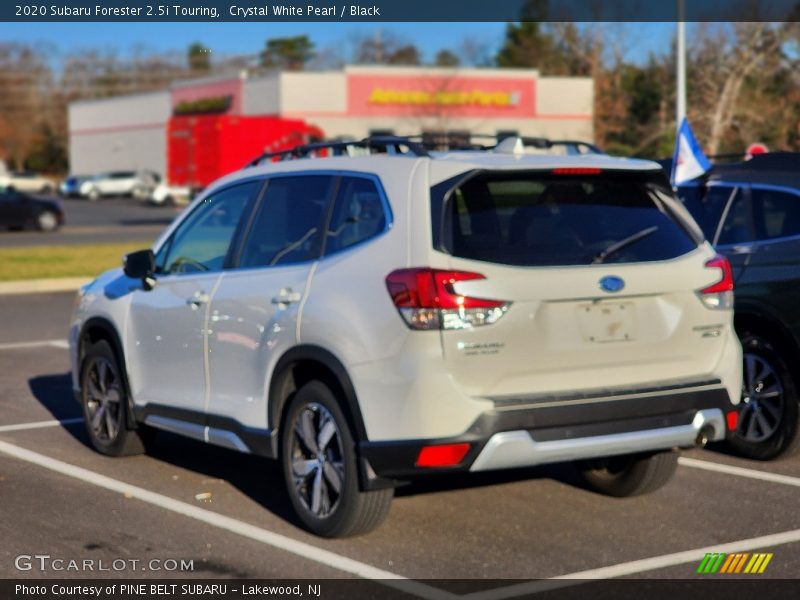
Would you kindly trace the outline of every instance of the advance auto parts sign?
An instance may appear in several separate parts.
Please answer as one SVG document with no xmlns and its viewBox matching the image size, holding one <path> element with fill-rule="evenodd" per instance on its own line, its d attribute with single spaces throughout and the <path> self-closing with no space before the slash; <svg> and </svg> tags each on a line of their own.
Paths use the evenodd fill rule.
<svg viewBox="0 0 800 600">
<path fill-rule="evenodd" d="M 422 76 L 418 75 L 399 76 L 348 75 L 348 114 L 367 116 L 411 116 L 440 115 L 468 117 L 487 117 L 530 118 L 535 116 L 535 82 L 533 78 L 465 77 Z"/>
</svg>

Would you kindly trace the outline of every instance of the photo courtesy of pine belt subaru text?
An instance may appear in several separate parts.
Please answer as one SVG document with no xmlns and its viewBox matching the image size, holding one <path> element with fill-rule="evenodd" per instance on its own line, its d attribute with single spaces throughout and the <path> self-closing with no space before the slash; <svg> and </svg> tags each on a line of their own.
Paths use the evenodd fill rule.
<svg viewBox="0 0 800 600">
<path fill-rule="evenodd" d="M 733 284 L 728 260 L 717 255 L 670 189 L 658 164 L 589 152 L 541 153 L 555 144 L 510 138 L 493 148 L 432 151 L 407 138 L 368 138 L 361 141 L 311 145 L 260 157 L 247 167 L 210 185 L 148 249 L 127 255 L 124 267 L 103 274 L 80 290 L 70 329 L 72 383 L 94 448 L 115 457 L 142 452 L 156 430 L 165 430 L 217 445 L 278 460 L 291 503 L 302 525 L 320 536 L 339 537 L 368 532 L 385 519 L 396 487 L 417 478 L 575 461 L 588 488 L 618 497 L 642 494 L 662 487 L 676 470 L 678 449 L 725 439 L 736 429 L 742 382 L 742 349 L 733 329 Z"/>
</svg>

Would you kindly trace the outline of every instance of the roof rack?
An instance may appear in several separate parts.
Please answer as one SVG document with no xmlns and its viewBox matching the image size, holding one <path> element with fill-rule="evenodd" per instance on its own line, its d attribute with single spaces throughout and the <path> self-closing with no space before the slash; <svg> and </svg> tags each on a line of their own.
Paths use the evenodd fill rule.
<svg viewBox="0 0 800 600">
<path fill-rule="evenodd" d="M 465 132 L 430 132 L 406 137 L 411 140 L 418 141 L 428 150 L 457 151 L 490 151 L 495 150 L 504 151 L 497 147 L 516 145 L 521 144 L 523 148 L 527 147 L 544 150 L 549 150 L 555 147 L 565 147 L 568 154 L 604 154 L 603 150 L 591 143 L 579 140 L 553 140 L 542 137 L 486 134 L 477 134 Z M 482 139 L 491 143 L 481 143 Z"/>
<path fill-rule="evenodd" d="M 526 147 L 544 150 L 560 147 L 566 148 L 567 154 L 605 154 L 600 148 L 588 142 L 577 140 L 552 140 L 540 137 L 516 136 L 500 136 L 489 134 L 475 134 L 455 132 L 430 132 L 409 136 L 371 136 L 358 140 L 335 140 L 298 145 L 292 148 L 280 151 L 263 153 L 249 162 L 246 167 L 256 166 L 266 161 L 274 162 L 307 158 L 335 156 L 355 156 L 363 154 L 385 154 L 406 156 L 429 157 L 429 151 L 493 151 L 497 153 L 524 153 Z M 488 140 L 494 143 L 483 144 L 473 140 Z"/>
<path fill-rule="evenodd" d="M 248 163 L 245 167 L 254 167 L 265 161 L 279 161 L 328 156 L 351 156 L 360 154 L 359 149 L 367 154 L 378 154 L 382 153 L 394 155 L 429 156 L 423 145 L 412 141 L 409 137 L 395 136 L 372 136 L 359 140 L 338 140 L 305 144 L 296 146 L 290 149 L 274 152 L 268 152 L 260 155 Z"/>
</svg>

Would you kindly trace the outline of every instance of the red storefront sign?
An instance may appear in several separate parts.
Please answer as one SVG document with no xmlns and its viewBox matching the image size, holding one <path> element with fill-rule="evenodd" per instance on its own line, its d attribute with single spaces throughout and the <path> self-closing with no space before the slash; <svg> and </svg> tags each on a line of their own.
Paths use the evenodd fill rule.
<svg viewBox="0 0 800 600">
<path fill-rule="evenodd" d="M 531 118 L 535 116 L 535 82 L 533 78 L 424 75 L 354 75 L 347 75 L 347 87 L 348 99 L 347 114 L 354 116 L 430 116 Z"/>
</svg>

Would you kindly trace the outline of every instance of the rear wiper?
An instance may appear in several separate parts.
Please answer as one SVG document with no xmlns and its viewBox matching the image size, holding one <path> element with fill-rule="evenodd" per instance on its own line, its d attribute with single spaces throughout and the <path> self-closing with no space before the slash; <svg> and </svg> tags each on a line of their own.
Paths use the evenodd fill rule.
<svg viewBox="0 0 800 600">
<path fill-rule="evenodd" d="M 658 226 L 651 226 L 651 227 L 644 229 L 610 245 L 604 250 L 593 257 L 592 264 L 598 264 L 602 263 L 610 256 L 616 253 L 622 249 L 640 240 L 653 234 L 658 230 Z"/>
</svg>

